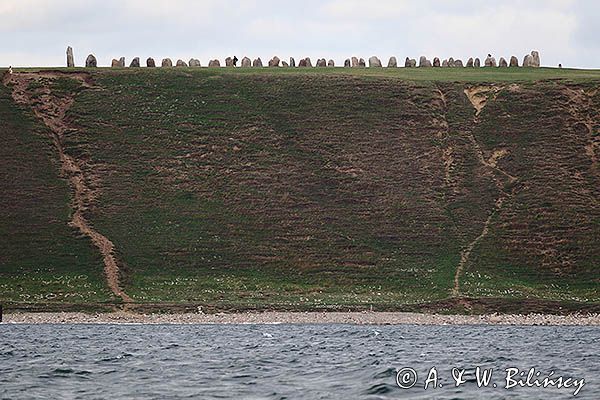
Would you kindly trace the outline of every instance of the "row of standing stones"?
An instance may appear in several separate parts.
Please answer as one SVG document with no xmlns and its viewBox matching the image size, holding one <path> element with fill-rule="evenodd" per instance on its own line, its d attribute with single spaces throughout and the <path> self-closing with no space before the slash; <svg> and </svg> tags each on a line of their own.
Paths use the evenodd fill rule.
<svg viewBox="0 0 600 400">
<path fill-rule="evenodd" d="M 448 67 L 453 68 L 472 67 L 477 68 L 482 66 L 479 58 L 469 58 L 465 65 L 462 60 L 450 58 L 442 61 L 436 57 L 431 61 L 424 56 L 419 59 L 418 66 L 416 59 L 406 58 L 404 66 L 409 68 L 416 67 Z M 275 56 L 268 63 L 268 67 L 314 67 L 309 57 L 301 59 L 296 66 L 295 58 L 290 58 L 289 63 Z M 519 67 L 518 57 L 512 56 L 509 61 L 502 57 L 497 61 L 493 56 L 489 55 L 484 62 L 484 67 Z M 538 51 L 533 51 L 524 57 L 521 67 L 540 67 L 540 57 Z M 344 61 L 344 67 L 353 68 L 367 67 L 367 63 L 361 58 L 353 57 Z M 263 61 L 259 58 L 252 61 L 247 56 L 241 60 L 241 67 L 245 68 L 256 67 L 263 67 Z M 201 67 L 200 60 L 192 58 L 187 63 L 181 59 L 175 63 L 175 67 Z M 335 67 L 334 60 L 317 59 L 315 67 Z M 368 59 L 368 66 L 372 68 L 383 67 L 379 57 L 374 56 Z M 125 57 L 120 58 L 112 60 L 111 66 L 117 68 L 126 68 Z M 91 54 L 86 58 L 86 67 L 97 67 L 97 58 Z M 74 63 L 72 50 L 69 46 L 67 53 L 67 67 L 74 67 Z M 387 68 L 397 68 L 398 64 L 396 57 L 390 57 Z M 136 57 L 129 63 L 131 68 L 141 67 L 140 59 Z M 166 58 L 161 63 L 161 67 L 173 67 L 172 59 Z M 234 67 L 237 61 L 229 57 L 225 61 L 225 67 Z M 146 67 L 152 68 L 158 66 L 153 58 L 147 58 Z M 210 60 L 208 67 L 221 67 L 220 60 Z"/>
</svg>

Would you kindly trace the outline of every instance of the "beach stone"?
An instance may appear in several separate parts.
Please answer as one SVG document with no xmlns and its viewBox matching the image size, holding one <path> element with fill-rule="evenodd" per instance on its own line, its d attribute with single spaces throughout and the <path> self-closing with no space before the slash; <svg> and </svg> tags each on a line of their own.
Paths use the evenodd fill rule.
<svg viewBox="0 0 600 400">
<path fill-rule="evenodd" d="M 86 59 L 86 67 L 95 68 L 97 67 L 97 61 L 96 57 L 92 54 L 90 54 Z"/>
<path fill-rule="evenodd" d="M 472 57 L 470 58 L 469 58 L 466 64 L 467 69 L 468 68 L 470 68 L 474 67 L 474 61 Z"/>
<path fill-rule="evenodd" d="M 186 62 L 180 59 L 178 61 L 177 59 L 176 66 L 179 67 L 186 67 L 189 65 Z"/>
<path fill-rule="evenodd" d="M 475 58 L 474 63 L 474 67 L 476 68 L 480 68 L 481 66 L 481 62 L 479 58 Z"/>
<path fill-rule="evenodd" d="M 172 60 L 170 58 L 166 58 L 162 60 L 161 66 L 164 68 L 169 68 L 173 66 Z"/>
<path fill-rule="evenodd" d="M 538 51 L 533 51 L 531 52 L 532 60 L 532 67 L 539 68 L 541 65 L 540 56 Z"/>
<path fill-rule="evenodd" d="M 225 66 L 227 67 L 231 67 L 235 66 L 233 64 L 233 59 L 231 57 L 227 57 L 225 60 Z"/>
<path fill-rule="evenodd" d="M 67 66 L 68 68 L 72 68 L 75 67 L 74 61 L 73 50 L 71 46 L 68 46 L 67 49 L 66 53 L 67 57 Z"/>
<path fill-rule="evenodd" d="M 294 68 L 295 66 L 296 68 L 296 63 L 294 58 L 292 57 L 290 57 L 289 63 L 290 67 Z"/>
<path fill-rule="evenodd" d="M 220 61 L 216 59 L 214 60 L 210 60 L 208 66 L 211 67 L 216 68 L 221 67 Z"/>
<path fill-rule="evenodd" d="M 344 63 L 344 67 L 347 68 L 351 67 L 351 61 L 350 59 L 346 59 Z"/>
<path fill-rule="evenodd" d="M 146 61 L 146 66 L 149 68 L 154 68 L 156 67 L 156 63 L 154 59 L 150 57 Z"/>
<path fill-rule="evenodd" d="M 352 57 L 351 60 L 351 67 L 355 68 L 359 67 L 359 61 L 357 57 Z"/>
<path fill-rule="evenodd" d="M 375 56 L 373 56 L 369 58 L 369 67 L 372 68 L 381 68 L 382 66 L 382 64 L 379 58 Z"/>
<path fill-rule="evenodd" d="M 248 68 L 252 66 L 252 64 L 251 59 L 247 57 L 243 57 L 243 59 L 241 61 L 241 67 L 244 68 Z"/>
<path fill-rule="evenodd" d="M 358 63 L 360 68 L 365 68 L 366 66 L 365 60 L 362 58 L 359 59 L 359 63 Z"/>
<path fill-rule="evenodd" d="M 281 61 L 279 57 L 275 56 L 268 62 L 269 67 L 279 67 Z"/>
<path fill-rule="evenodd" d="M 442 66 L 444 68 L 450 67 L 449 66 L 448 60 L 445 59 L 444 61 L 443 59 Z"/>
<path fill-rule="evenodd" d="M 193 58 L 189 60 L 189 66 L 192 67 L 201 67 L 201 64 L 199 60 Z"/>
<path fill-rule="evenodd" d="M 517 57 L 513 56 L 511 56 L 510 61 L 510 67 L 517 67 L 519 66 Z"/>
<path fill-rule="evenodd" d="M 508 67 L 508 64 L 506 60 L 502 57 L 499 60 L 499 64 L 498 62 L 499 67 Z"/>
<path fill-rule="evenodd" d="M 390 68 L 397 68 L 398 65 L 396 57 L 393 56 L 389 59 L 387 67 Z"/>
<path fill-rule="evenodd" d="M 256 68 L 262 68 L 263 66 L 263 64 L 261 59 L 260 57 L 256 59 L 253 62 L 252 66 Z"/>
<path fill-rule="evenodd" d="M 335 63 L 334 60 L 332 60 L 330 59 L 327 64 L 328 67 L 335 67 Z"/>
<path fill-rule="evenodd" d="M 134 57 L 131 62 L 129 67 L 132 68 L 138 68 L 142 65 L 140 65 L 140 61 L 139 57 Z"/>
<path fill-rule="evenodd" d="M 282 61 L 282 67 L 289 67 L 289 65 L 286 61 Z"/>
<path fill-rule="evenodd" d="M 464 66 L 463 62 L 461 61 L 463 60 L 458 59 L 454 61 L 454 67 L 459 68 L 463 68 Z"/>
<path fill-rule="evenodd" d="M 441 63 L 439 58 L 437 57 L 436 56 L 433 60 L 433 67 L 441 67 Z"/>
</svg>

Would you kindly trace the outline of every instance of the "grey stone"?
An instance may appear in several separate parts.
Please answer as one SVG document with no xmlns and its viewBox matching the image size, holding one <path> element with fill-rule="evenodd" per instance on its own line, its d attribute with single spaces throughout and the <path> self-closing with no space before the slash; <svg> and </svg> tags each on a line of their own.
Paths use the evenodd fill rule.
<svg viewBox="0 0 600 400">
<path fill-rule="evenodd" d="M 435 57 L 433 61 L 433 67 L 441 67 L 441 63 L 439 58 L 437 57 Z"/>
<path fill-rule="evenodd" d="M 476 68 L 480 68 L 481 66 L 481 62 L 479 58 L 475 58 L 474 63 L 474 67 Z"/>
<path fill-rule="evenodd" d="M 120 66 L 119 64 L 119 60 L 115 59 L 112 59 L 111 66 L 112 68 L 116 68 Z"/>
<path fill-rule="evenodd" d="M 263 66 L 263 64 L 261 59 L 260 57 L 256 59 L 253 62 L 252 66 L 256 68 L 262 68 Z"/>
<path fill-rule="evenodd" d="M 134 57 L 131 62 L 129 67 L 132 68 L 139 68 L 140 66 L 140 61 L 139 57 Z"/>
<path fill-rule="evenodd" d="M 188 67 L 188 64 L 184 61 L 180 59 L 176 61 L 176 67 Z"/>
<path fill-rule="evenodd" d="M 330 59 L 327 64 L 328 67 L 335 67 L 335 63 L 334 60 Z"/>
<path fill-rule="evenodd" d="M 241 67 L 244 68 L 248 68 L 252 66 L 251 58 L 245 57 L 241 60 Z"/>
<path fill-rule="evenodd" d="M 313 67 L 311 60 L 309 57 L 307 57 L 303 60 L 305 60 L 306 66 L 307 67 Z"/>
<path fill-rule="evenodd" d="M 327 63 L 325 59 L 318 59 L 316 63 L 316 67 L 326 67 L 327 65 Z"/>
<path fill-rule="evenodd" d="M 396 57 L 393 56 L 389 59 L 387 67 L 390 68 L 397 68 L 398 65 Z"/>
<path fill-rule="evenodd" d="M 68 46 L 67 49 L 66 53 L 67 57 L 67 66 L 68 68 L 72 68 L 75 67 L 74 60 L 73 51 L 72 47 Z"/>
<path fill-rule="evenodd" d="M 381 68 L 382 66 L 382 64 L 379 58 L 375 56 L 373 56 L 369 58 L 369 67 L 372 68 Z"/>
<path fill-rule="evenodd" d="M 279 57 L 275 56 L 268 62 L 269 67 L 279 67 L 281 61 Z"/>
<path fill-rule="evenodd" d="M 282 61 L 282 67 L 289 67 L 289 65 L 286 61 Z"/>
<path fill-rule="evenodd" d="M 97 61 L 96 57 L 92 54 L 90 54 L 86 59 L 86 67 L 96 68 L 97 66 Z"/>
<path fill-rule="evenodd" d="M 351 67 L 355 68 L 359 67 L 359 59 L 356 57 L 352 57 L 351 60 Z"/>
<path fill-rule="evenodd" d="M 455 67 L 455 61 L 451 56 L 448 60 L 448 67 L 453 68 Z"/>
<path fill-rule="evenodd" d="M 532 63 L 532 67 L 539 68 L 541 65 L 540 56 L 538 51 L 532 51 L 531 54 L 533 60 Z"/>
<path fill-rule="evenodd" d="M 169 68 L 173 66 L 172 60 L 170 58 L 166 58 L 162 60 L 161 66 L 164 68 Z"/>
<path fill-rule="evenodd" d="M 299 67 L 303 67 L 301 68 L 307 67 L 307 64 L 306 59 L 301 59 L 299 62 L 298 68 Z"/>
<path fill-rule="evenodd" d="M 231 67 L 235 66 L 233 64 L 233 59 L 231 57 L 227 57 L 225 60 L 225 66 L 227 67 Z"/>
<path fill-rule="evenodd" d="M 444 68 L 445 68 L 449 67 L 449 64 L 447 59 L 445 59 L 444 61 L 443 59 L 442 66 Z"/>
<path fill-rule="evenodd" d="M 365 60 L 362 58 L 360 58 L 358 64 L 359 67 L 361 68 L 365 68 L 366 66 Z"/>
<path fill-rule="evenodd" d="M 193 58 L 189 60 L 189 67 L 201 67 L 201 65 L 200 60 Z"/>
<path fill-rule="evenodd" d="M 344 63 L 344 67 L 347 68 L 351 67 L 351 61 L 350 59 L 346 59 Z"/>
<path fill-rule="evenodd" d="M 529 54 L 527 54 L 524 58 L 522 67 L 533 67 L 533 57 Z"/>
<path fill-rule="evenodd" d="M 499 60 L 498 66 L 501 67 L 508 67 L 508 64 L 504 57 L 501 57 Z"/>
<path fill-rule="evenodd" d="M 511 56 L 510 61 L 510 67 L 518 67 L 519 65 L 518 60 L 516 56 Z"/>
<path fill-rule="evenodd" d="M 290 57 L 289 65 L 293 68 L 296 67 L 296 63 L 294 58 L 292 57 Z"/>
<path fill-rule="evenodd" d="M 431 65 L 431 63 L 425 56 L 421 56 L 419 60 L 419 67 L 423 68 L 424 67 L 430 67 Z"/>
<path fill-rule="evenodd" d="M 464 66 L 463 62 L 461 61 L 463 60 L 458 59 L 454 61 L 454 67 L 457 68 L 463 68 Z"/>
<path fill-rule="evenodd" d="M 149 68 L 154 68 L 156 67 L 156 63 L 154 59 L 150 57 L 146 61 L 146 66 Z"/>
<path fill-rule="evenodd" d="M 484 63 L 485 67 L 495 67 L 497 66 L 496 59 L 490 55 L 486 58 Z"/>
<path fill-rule="evenodd" d="M 210 60 L 209 65 L 207 66 L 214 68 L 222 67 L 221 66 L 220 61 L 216 59 L 214 60 Z"/>
<path fill-rule="evenodd" d="M 469 58 L 466 64 L 466 67 L 469 68 L 473 68 L 474 66 L 474 61 L 472 57 L 470 58 Z"/>
</svg>

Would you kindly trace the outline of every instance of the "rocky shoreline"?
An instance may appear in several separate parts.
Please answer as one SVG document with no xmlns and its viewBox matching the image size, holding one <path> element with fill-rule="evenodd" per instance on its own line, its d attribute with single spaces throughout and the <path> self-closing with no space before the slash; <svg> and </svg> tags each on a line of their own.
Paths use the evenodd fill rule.
<svg viewBox="0 0 600 400">
<path fill-rule="evenodd" d="M 273 312 L 251 313 L 224 313 L 210 314 L 196 313 L 146 314 L 122 312 L 89 314 L 72 312 L 63 312 L 59 313 L 5 313 L 2 324 L 164 324 L 347 324 L 370 325 L 490 325 L 561 326 L 600 326 L 600 314 L 585 314 L 557 315 L 535 314 L 521 315 L 499 314 L 477 315 L 448 315 L 393 312 Z"/>
</svg>

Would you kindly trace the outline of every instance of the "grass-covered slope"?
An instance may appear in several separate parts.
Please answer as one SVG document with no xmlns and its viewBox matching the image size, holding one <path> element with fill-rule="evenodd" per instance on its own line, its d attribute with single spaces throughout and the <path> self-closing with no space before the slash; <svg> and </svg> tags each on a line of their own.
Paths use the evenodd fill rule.
<svg viewBox="0 0 600 400">
<path fill-rule="evenodd" d="M 0 302 L 6 305 L 45 302 L 84 303 L 110 301 L 112 297 L 106 286 L 102 272 L 102 261 L 87 239 L 79 236 L 77 232 L 68 226 L 70 211 L 69 187 L 60 177 L 60 168 L 54 149 L 44 126 L 37 121 L 30 111 L 19 108 L 13 102 L 8 89 L 0 84 L 0 136 L 2 143 L 0 147 Z"/>
<path fill-rule="evenodd" d="M 199 69 L 145 70 L 93 71 L 95 87 L 71 92 L 76 99 L 66 118 L 75 129 L 65 137 L 65 151 L 79 161 L 97 197 L 85 213 L 96 229 L 114 243 L 122 274 L 122 286 L 133 301 L 211 304 L 216 306 L 294 308 L 347 307 L 393 308 L 408 304 L 440 301 L 455 296 L 600 302 L 600 177 L 597 164 L 600 99 L 598 75 L 592 72 L 513 69 L 499 70 L 316 70 L 238 71 Z M 51 236 L 76 243 L 68 249 L 82 259 L 92 252 L 88 243 L 65 225 L 69 201 L 64 183 L 59 190 L 46 190 L 44 196 L 62 196 L 62 201 L 48 202 L 63 208 L 62 231 Z M 34 152 L 16 147 L 10 154 L 20 159 L 30 153 L 47 160 L 53 149 L 47 146 Z M 0 200 L 27 215 L 32 207 L 2 193 Z M 484 103 L 478 115 L 469 94 L 477 92 Z M 95 255 L 84 269 L 102 271 Z M 22 254 L 24 243 L 13 243 L 10 250 Z M 50 233 L 42 230 L 33 238 L 46 241 Z M 40 166 L 18 162 L 19 167 L 33 171 Z M 17 220 L 1 220 L 8 226 L 20 226 Z M 56 177 L 56 165 L 43 171 Z"/>
</svg>

